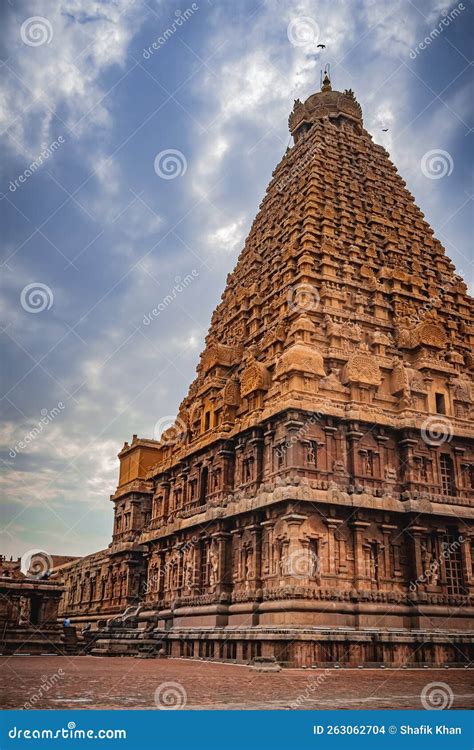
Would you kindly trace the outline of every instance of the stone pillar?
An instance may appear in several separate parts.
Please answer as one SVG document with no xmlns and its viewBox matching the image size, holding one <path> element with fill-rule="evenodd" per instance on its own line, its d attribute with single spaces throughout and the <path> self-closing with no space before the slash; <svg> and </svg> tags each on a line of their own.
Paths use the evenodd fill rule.
<svg viewBox="0 0 474 750">
<path fill-rule="evenodd" d="M 200 576 L 200 572 L 199 568 L 200 562 L 200 554 L 199 545 L 196 543 L 193 548 L 191 556 L 192 566 L 191 587 L 191 592 L 192 596 L 196 596 L 199 594 Z"/>
<path fill-rule="evenodd" d="M 320 468 L 332 471 L 333 464 L 336 459 L 337 461 L 337 448 L 335 440 L 335 434 L 337 431 L 336 427 L 327 425 L 323 427 L 326 437 L 326 466 Z"/>
<path fill-rule="evenodd" d="M 290 510 L 286 515 L 282 516 L 282 520 L 286 522 L 288 533 L 288 545 L 286 549 L 285 568 L 283 572 L 284 576 L 288 582 L 292 582 L 293 578 L 292 571 L 292 564 L 297 567 L 299 559 L 304 553 L 300 538 L 300 530 L 301 526 L 307 518 L 307 516 Z"/>
<path fill-rule="evenodd" d="M 364 521 L 356 520 L 352 522 L 351 527 L 353 530 L 354 552 L 354 584 L 356 589 L 362 588 L 367 582 L 367 577 L 364 564 L 363 537 L 363 532 L 370 524 Z"/>
<path fill-rule="evenodd" d="M 400 440 L 398 444 L 400 449 L 400 463 L 402 475 L 401 480 L 404 484 L 412 482 L 413 471 L 412 469 L 413 463 L 413 451 L 417 444 L 417 440 L 408 436 Z"/>
<path fill-rule="evenodd" d="M 254 588 L 259 588 L 261 585 L 261 530 L 259 524 L 253 524 L 245 528 L 247 528 L 251 533 L 253 553 L 252 578 L 252 583 Z"/>
<path fill-rule="evenodd" d="M 474 591 L 474 579 L 472 574 L 472 570 L 471 543 L 472 537 L 468 535 L 465 529 L 459 533 L 463 540 L 461 544 L 461 554 L 463 573 L 463 579 L 467 590 Z"/>
<path fill-rule="evenodd" d="M 274 436 L 274 430 L 270 429 L 264 433 L 264 443 L 263 466 L 263 474 L 267 475 L 273 471 L 273 458 Z"/>
<path fill-rule="evenodd" d="M 160 484 L 163 494 L 163 506 L 162 511 L 164 520 L 168 519 L 169 512 L 169 508 L 170 488 L 171 486 L 169 481 L 165 480 Z"/>
<path fill-rule="evenodd" d="M 171 477 L 169 481 L 168 512 L 168 516 L 174 516 L 176 512 L 177 508 L 177 500 L 175 491 L 176 481 L 176 477 Z"/>
<path fill-rule="evenodd" d="M 254 473 L 253 480 L 256 484 L 261 484 L 263 477 L 263 466 L 264 446 L 264 442 L 263 437 L 257 436 L 250 439 L 250 445 L 252 446 L 254 459 L 255 463 L 255 469 Z"/>
<path fill-rule="evenodd" d="M 184 466 L 178 476 L 178 479 L 181 485 L 180 508 L 184 508 L 186 506 L 187 494 L 187 485 L 188 477 L 190 469 L 188 466 Z"/>
<path fill-rule="evenodd" d="M 218 452 L 218 456 L 221 458 L 223 475 L 222 480 L 222 491 L 227 492 L 232 490 L 234 486 L 234 452 L 231 450 L 223 449 Z"/>
<path fill-rule="evenodd" d="M 360 473 L 360 461 L 356 452 L 356 448 L 363 434 L 353 426 L 347 433 L 348 447 L 348 468 L 350 476 L 355 480 Z"/>
<path fill-rule="evenodd" d="M 238 443 L 235 448 L 235 457 L 234 474 L 233 487 L 239 487 L 241 483 L 242 475 L 242 459 L 244 447 L 243 443 Z"/>
<path fill-rule="evenodd" d="M 216 590 L 217 593 L 224 593 L 230 591 L 231 582 L 230 580 L 231 570 L 228 565 L 228 542 L 231 537 L 229 533 L 221 531 L 211 535 L 217 547 L 218 562 L 218 566 Z"/>
<path fill-rule="evenodd" d="M 342 520 L 338 519 L 330 518 L 324 519 L 328 529 L 328 574 L 334 574 L 337 572 L 336 567 L 336 558 L 335 539 L 334 535 L 337 529 L 343 522 Z"/>
<path fill-rule="evenodd" d="M 387 445 L 389 438 L 384 435 L 379 434 L 375 436 L 375 438 L 379 446 L 378 467 L 379 469 L 375 476 L 381 480 L 385 480 L 385 468 L 389 466 L 389 459 L 388 454 Z"/>
<path fill-rule="evenodd" d="M 347 573 L 348 567 L 346 538 L 342 534 L 337 541 L 339 545 L 339 567 L 336 573 Z"/>
<path fill-rule="evenodd" d="M 344 435 L 341 429 L 337 429 L 333 436 L 333 444 L 335 451 L 335 453 L 331 468 L 331 470 L 335 464 L 343 465 L 346 472 L 348 471 L 348 448 L 345 440 Z"/>
<path fill-rule="evenodd" d="M 133 531 L 138 525 L 138 514 L 139 510 L 137 506 L 138 506 L 138 502 L 136 496 L 132 495 L 129 501 L 130 523 L 129 528 L 126 530 L 129 532 Z"/>
<path fill-rule="evenodd" d="M 390 542 L 391 532 L 397 529 L 396 525 L 386 524 L 382 524 L 380 528 L 381 528 L 383 535 L 383 549 L 384 571 L 384 578 L 387 580 L 393 578 L 393 573 L 391 569 Z"/>
<path fill-rule="evenodd" d="M 232 568 L 233 582 L 237 583 L 241 581 L 242 577 L 241 545 L 242 529 L 231 529 L 232 547 Z"/>
<path fill-rule="evenodd" d="M 290 419 L 285 423 L 286 433 L 286 440 L 288 445 L 287 458 L 287 468 L 296 468 L 302 465 L 301 455 L 299 455 L 300 445 L 299 436 L 304 423 L 300 420 L 296 419 Z"/>
<path fill-rule="evenodd" d="M 421 551 L 422 539 L 427 531 L 426 527 L 413 525 L 407 528 L 407 530 L 409 537 L 408 541 L 410 554 L 411 570 L 410 582 L 417 583 L 417 585 L 425 583 L 424 576 L 426 572 L 423 567 L 422 550 Z"/>
<path fill-rule="evenodd" d="M 166 581 L 165 578 L 166 574 L 165 561 L 165 552 L 161 550 L 158 554 L 157 581 L 156 582 L 156 593 L 158 599 L 163 598 L 166 585 Z"/>
<path fill-rule="evenodd" d="M 393 544 L 394 554 L 394 577 L 401 579 L 402 575 L 401 565 L 400 560 L 400 544 Z"/>
<path fill-rule="evenodd" d="M 465 453 L 465 449 L 454 445 L 453 449 L 454 479 L 454 484 L 455 490 L 457 495 L 463 491 L 462 470 L 462 461 Z"/>
<path fill-rule="evenodd" d="M 261 526 L 266 529 L 266 543 L 262 547 L 262 552 L 261 573 L 262 577 L 274 575 L 275 570 L 274 557 L 273 531 L 275 523 L 274 519 L 269 519 L 271 520 L 262 521 Z"/>
<path fill-rule="evenodd" d="M 163 568 L 164 572 L 164 587 L 165 593 L 170 594 L 172 593 L 172 551 L 168 548 L 164 553 L 164 564 Z"/>
</svg>

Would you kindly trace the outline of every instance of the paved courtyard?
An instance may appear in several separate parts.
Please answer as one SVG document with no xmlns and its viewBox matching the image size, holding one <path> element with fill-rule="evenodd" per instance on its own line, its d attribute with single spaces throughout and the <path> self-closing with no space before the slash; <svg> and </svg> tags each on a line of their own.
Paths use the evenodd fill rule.
<svg viewBox="0 0 474 750">
<path fill-rule="evenodd" d="M 453 708 L 474 708 L 474 670 L 462 669 L 397 670 L 371 669 L 310 670 L 292 669 L 274 673 L 258 673 L 245 666 L 177 659 L 170 660 L 88 657 L 0 657 L 1 690 L 0 707 L 7 708 L 65 709 L 69 708 L 104 709 L 136 708 L 141 709 L 178 706 L 189 709 L 301 709 L 423 709 L 422 694 L 425 690 L 426 700 Z M 441 688 L 431 684 L 442 683 Z"/>
</svg>

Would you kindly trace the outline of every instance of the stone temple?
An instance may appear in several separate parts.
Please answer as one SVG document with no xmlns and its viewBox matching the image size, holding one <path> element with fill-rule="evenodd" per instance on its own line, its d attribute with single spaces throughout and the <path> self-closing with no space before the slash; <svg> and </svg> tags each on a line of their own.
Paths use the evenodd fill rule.
<svg viewBox="0 0 474 750">
<path fill-rule="evenodd" d="M 326 75 L 321 91 L 295 104 L 288 123 L 294 143 L 277 166 L 248 237 L 213 317 L 195 379 L 181 404 L 175 424 L 157 440 L 136 437 L 121 449 L 119 484 L 112 498 L 115 516 L 112 541 L 109 548 L 63 566 L 55 573 L 66 587 L 59 610 L 78 626 L 87 625 L 93 654 L 143 653 L 249 662 L 274 658 L 283 665 L 344 664 L 461 664 L 472 658 L 469 622 L 473 612 L 473 505 L 474 501 L 472 299 L 383 147 L 375 144 L 363 124 L 362 111 L 352 91 L 334 92 Z"/>
</svg>

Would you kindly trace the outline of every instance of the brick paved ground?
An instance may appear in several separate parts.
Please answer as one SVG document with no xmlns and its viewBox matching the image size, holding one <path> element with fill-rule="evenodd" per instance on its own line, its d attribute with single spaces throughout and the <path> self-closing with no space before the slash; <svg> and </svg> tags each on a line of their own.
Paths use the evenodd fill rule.
<svg viewBox="0 0 474 750">
<path fill-rule="evenodd" d="M 27 701 L 27 707 L 52 709 L 81 708 L 88 709 L 155 708 L 155 691 L 160 688 L 158 700 L 181 700 L 186 693 L 186 709 L 291 709 L 301 695 L 299 709 L 345 708 L 368 709 L 376 708 L 405 709 L 422 708 L 420 695 L 424 687 L 432 682 L 444 682 L 454 697 L 452 708 L 474 708 L 474 669 L 389 670 L 376 669 L 352 670 L 284 670 L 278 673 L 258 673 L 245 666 L 177 659 L 168 660 L 121 658 L 40 656 L 36 657 L 0 657 L 0 705 L 4 708 L 22 708 Z M 162 685 L 170 682 L 179 684 L 174 686 Z"/>
</svg>

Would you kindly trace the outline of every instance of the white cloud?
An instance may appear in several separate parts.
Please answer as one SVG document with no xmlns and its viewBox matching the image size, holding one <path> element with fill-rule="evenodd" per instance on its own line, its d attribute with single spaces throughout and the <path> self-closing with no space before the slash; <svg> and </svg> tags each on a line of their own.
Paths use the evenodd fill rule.
<svg viewBox="0 0 474 750">
<path fill-rule="evenodd" d="M 64 543 L 52 519 L 50 537 L 55 552 L 65 552 L 63 543 L 78 551 L 93 551 L 95 522 L 98 517 L 111 519 L 111 505 L 106 500 L 117 482 L 117 451 L 132 432 L 151 437 L 156 420 L 175 411 L 191 380 L 209 321 L 208 311 L 213 295 L 217 301 L 233 258 L 237 255 L 271 174 L 288 141 L 287 118 L 295 98 L 304 99 L 319 88 L 319 69 L 331 59 L 334 88 L 352 87 L 363 107 L 366 126 L 386 148 L 417 196 L 431 202 L 418 165 L 424 148 L 449 145 L 459 122 L 438 102 L 418 132 L 416 124 L 400 135 L 401 127 L 413 114 L 409 96 L 415 82 L 407 66 L 399 68 L 399 56 L 423 36 L 426 24 L 413 7 L 399 1 L 350 3 L 328 2 L 265 3 L 251 19 L 228 13 L 222 3 L 211 7 L 202 55 L 217 53 L 193 80 L 192 100 L 202 103 L 208 130 L 202 134 L 193 128 L 186 179 L 181 183 L 190 205 L 203 198 L 194 212 L 175 231 L 186 239 L 188 251 L 172 234 L 154 249 L 161 229 L 166 235 L 165 213 L 157 215 L 129 190 L 135 183 L 119 155 L 109 158 L 107 132 L 113 122 L 102 74 L 116 82 L 132 62 L 126 56 L 134 33 L 140 24 L 141 7 L 138 3 L 61 0 L 56 4 L 40 0 L 24 4 L 10 21 L 10 66 L 26 81 L 34 96 L 10 78 L 0 94 L 4 123 L 13 121 L 12 132 L 29 152 L 63 126 L 52 115 L 53 110 L 71 127 L 93 107 L 77 128 L 76 153 L 97 175 L 77 197 L 98 219 L 104 234 L 88 253 L 102 253 L 97 270 L 109 272 L 106 264 L 112 258 L 111 280 L 126 278 L 109 297 L 93 299 L 82 330 L 87 348 L 70 334 L 72 361 L 54 360 L 62 346 L 43 362 L 75 396 L 62 416 L 29 449 L 6 466 L 5 496 L 10 503 L 52 506 L 57 510 L 75 506 L 90 514 L 80 528 L 91 527 L 86 544 L 72 533 Z M 26 315 L 19 305 L 7 311 L 14 334 L 27 323 L 20 340 L 28 348 L 35 337 L 48 349 L 65 333 L 60 315 L 79 310 L 74 289 L 61 288 L 61 278 L 40 277 L 54 287 L 55 301 L 49 319 Z M 320 40 L 328 46 L 324 54 L 290 45 L 286 32 L 287 23 L 296 15 L 314 17 L 320 27 Z M 24 16 L 46 14 L 55 32 L 50 46 L 27 49 L 18 38 Z M 172 289 L 177 275 L 184 277 L 196 266 L 200 277 L 145 329 L 141 321 Z M 3 437 L 7 450 L 31 428 L 38 409 L 34 405 L 20 422 L 6 421 Z M 14 291 L 30 281 L 26 256 L 15 256 L 15 280 L 8 281 Z M 444 99 L 464 119 L 469 102 L 466 91 Z M 36 370 L 23 387 L 42 395 Z M 176 97 L 195 113 L 183 90 Z M 219 269 L 213 276 L 198 258 Z M 22 392 L 14 390 L 12 401 L 22 404 Z M 441 190 L 432 201 L 442 201 Z M 96 546 L 109 542 L 106 535 Z"/>
<path fill-rule="evenodd" d="M 220 226 L 214 231 L 210 232 L 208 236 L 208 242 L 213 251 L 218 254 L 223 253 L 227 254 L 232 253 L 239 249 L 243 243 L 244 238 L 243 234 L 245 225 L 245 217 L 242 216 L 234 221 Z"/>
<path fill-rule="evenodd" d="M 7 33 L 7 61 L 2 74 L 3 82 L 0 97 L 0 126 L 10 131 L 15 140 L 10 140 L 11 149 L 22 155 L 40 152 L 42 143 L 48 143 L 60 133 L 80 136 L 92 127 L 107 127 L 110 123 L 106 89 L 100 78 L 115 65 L 124 68 L 132 63 L 127 58 L 129 44 L 141 22 L 142 15 L 137 4 L 126 0 L 116 0 L 112 3 L 105 0 L 61 0 L 53 3 L 48 0 L 29 0 L 9 15 Z M 52 30 L 51 42 L 32 47 L 22 41 L 21 25 L 33 16 L 44 18 Z"/>
</svg>

